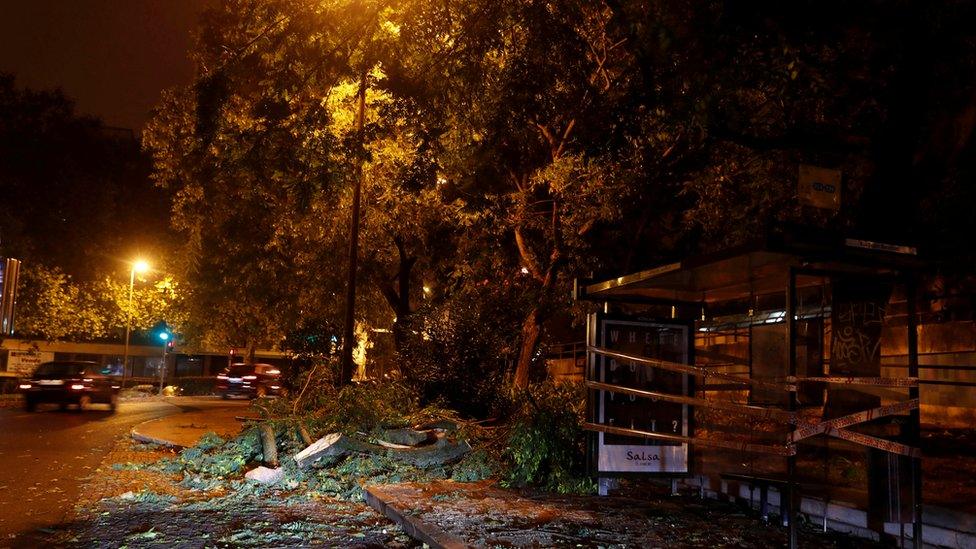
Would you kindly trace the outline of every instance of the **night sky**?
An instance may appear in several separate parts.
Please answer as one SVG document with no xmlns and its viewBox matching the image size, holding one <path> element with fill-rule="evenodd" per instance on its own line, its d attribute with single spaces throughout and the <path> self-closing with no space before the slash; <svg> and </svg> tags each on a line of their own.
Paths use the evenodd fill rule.
<svg viewBox="0 0 976 549">
<path fill-rule="evenodd" d="M 98 116 L 109 125 L 140 130 L 164 88 L 189 82 L 193 66 L 188 56 L 197 17 L 209 0 L 0 0 L 0 72 L 13 72 L 19 85 L 39 89 L 61 88 L 75 102 L 79 113 Z"/>
</svg>

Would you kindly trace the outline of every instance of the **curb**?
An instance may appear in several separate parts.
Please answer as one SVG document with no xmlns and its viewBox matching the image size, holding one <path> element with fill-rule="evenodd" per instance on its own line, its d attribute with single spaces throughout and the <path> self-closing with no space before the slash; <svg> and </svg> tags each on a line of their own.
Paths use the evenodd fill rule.
<svg viewBox="0 0 976 549">
<path fill-rule="evenodd" d="M 131 438 L 139 442 L 159 445 L 176 449 L 183 449 L 184 446 L 167 440 L 154 437 L 141 433 L 136 429 L 140 426 L 135 426 L 130 431 Z M 146 421 L 145 423 L 149 423 L 156 420 Z"/>
<path fill-rule="evenodd" d="M 365 500 L 368 505 L 402 527 L 407 534 L 415 539 L 424 543 L 433 549 L 465 549 L 469 547 L 464 541 L 448 533 L 435 525 L 429 523 L 415 516 L 410 516 L 406 513 L 396 509 L 382 500 L 377 493 L 381 488 L 377 486 L 365 487 Z"/>
<path fill-rule="evenodd" d="M 171 415 L 179 415 L 177 414 L 172 414 L 163 417 L 145 421 L 134 426 L 130 429 L 130 437 L 139 442 L 159 445 L 176 449 L 181 449 L 185 448 L 183 445 L 164 439 L 152 436 L 140 431 L 140 429 L 151 423 L 169 419 Z"/>
</svg>

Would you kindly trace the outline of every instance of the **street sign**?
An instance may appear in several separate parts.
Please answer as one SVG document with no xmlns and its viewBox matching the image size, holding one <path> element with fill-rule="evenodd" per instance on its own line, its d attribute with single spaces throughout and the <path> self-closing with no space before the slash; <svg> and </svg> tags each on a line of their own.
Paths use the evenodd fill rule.
<svg viewBox="0 0 976 549">
<path fill-rule="evenodd" d="M 824 209 L 839 210 L 841 206 L 842 171 L 801 164 L 799 167 L 798 196 L 802 204 Z"/>
</svg>

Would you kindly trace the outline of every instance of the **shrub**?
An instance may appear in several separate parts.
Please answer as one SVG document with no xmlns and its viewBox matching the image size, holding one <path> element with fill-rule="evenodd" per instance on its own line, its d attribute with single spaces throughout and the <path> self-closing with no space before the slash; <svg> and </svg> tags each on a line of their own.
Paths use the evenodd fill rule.
<svg viewBox="0 0 976 549">
<path fill-rule="evenodd" d="M 325 409 L 329 409 L 337 399 L 338 393 L 336 387 L 339 366 L 337 357 L 322 357 L 305 361 L 300 361 L 294 364 L 294 368 L 289 369 L 285 385 L 291 387 L 287 399 L 280 399 L 271 406 L 272 413 L 277 416 L 286 415 L 305 415 L 316 414 Z"/>
<path fill-rule="evenodd" d="M 592 492 L 596 486 L 585 470 L 585 438 L 582 424 L 584 419 L 585 393 L 583 385 L 578 383 L 546 383 L 534 386 L 516 397 L 517 412 L 513 419 L 503 457 L 507 465 L 502 485 L 516 487 L 535 486 L 561 493 L 579 493 Z"/>
</svg>

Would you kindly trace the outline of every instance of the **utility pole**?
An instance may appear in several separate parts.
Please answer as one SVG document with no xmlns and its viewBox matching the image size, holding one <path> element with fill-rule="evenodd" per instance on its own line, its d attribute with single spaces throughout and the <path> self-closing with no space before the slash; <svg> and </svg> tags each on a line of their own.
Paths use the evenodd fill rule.
<svg viewBox="0 0 976 549">
<path fill-rule="evenodd" d="M 167 367 L 167 350 L 170 336 L 168 332 L 161 332 L 158 337 L 162 340 L 162 361 L 160 369 L 160 379 L 159 396 L 163 396 L 164 388 L 165 375 Z"/>
<path fill-rule="evenodd" d="M 350 228 L 349 265 L 347 284 L 345 319 L 343 338 L 343 349 L 341 358 L 340 385 L 351 384 L 353 369 L 353 362 L 352 355 L 355 336 L 354 332 L 356 287 L 356 275 L 358 259 L 358 243 L 360 223 L 360 208 L 364 158 L 362 154 L 365 146 L 364 125 L 365 112 L 365 98 L 367 83 L 367 70 L 364 62 L 358 95 L 358 106 L 356 122 L 357 139 L 358 149 L 356 153 L 361 155 L 356 164 L 356 170 Z"/>
</svg>

